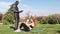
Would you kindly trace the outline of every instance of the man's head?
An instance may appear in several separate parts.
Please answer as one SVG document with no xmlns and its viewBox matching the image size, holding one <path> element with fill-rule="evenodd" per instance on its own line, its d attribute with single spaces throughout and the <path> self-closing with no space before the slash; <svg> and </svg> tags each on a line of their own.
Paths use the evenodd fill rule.
<svg viewBox="0 0 60 34">
<path fill-rule="evenodd" d="M 15 4 L 18 5 L 19 3 L 19 1 L 16 1 Z"/>
</svg>

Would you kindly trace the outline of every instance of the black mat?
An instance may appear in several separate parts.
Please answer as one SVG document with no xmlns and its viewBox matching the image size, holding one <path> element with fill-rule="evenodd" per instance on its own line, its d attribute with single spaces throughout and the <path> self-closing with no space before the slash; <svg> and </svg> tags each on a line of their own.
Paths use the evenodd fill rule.
<svg viewBox="0 0 60 34">
<path fill-rule="evenodd" d="M 43 30 L 32 30 L 30 31 L 26 31 L 29 32 L 43 32 Z M 21 30 L 23 31 L 20 32 L 27 32 L 25 31 Z"/>
</svg>

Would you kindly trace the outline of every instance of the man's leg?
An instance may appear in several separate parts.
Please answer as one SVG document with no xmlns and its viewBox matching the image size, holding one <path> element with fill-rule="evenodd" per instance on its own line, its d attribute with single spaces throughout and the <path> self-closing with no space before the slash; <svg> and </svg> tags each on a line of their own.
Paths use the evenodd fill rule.
<svg viewBox="0 0 60 34">
<path fill-rule="evenodd" d="M 15 29 L 17 30 L 18 29 L 19 21 L 19 14 L 17 14 L 15 18 Z"/>
<path fill-rule="evenodd" d="M 18 19 L 17 17 L 16 19 L 15 22 L 16 20 L 15 27 L 16 31 L 18 28 L 18 22 L 19 24 Z"/>
</svg>

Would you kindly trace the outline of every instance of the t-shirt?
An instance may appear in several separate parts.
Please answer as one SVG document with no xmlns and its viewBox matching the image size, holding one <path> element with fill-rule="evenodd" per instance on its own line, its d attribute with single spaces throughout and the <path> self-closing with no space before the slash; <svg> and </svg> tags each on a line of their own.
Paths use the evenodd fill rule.
<svg viewBox="0 0 60 34">
<path fill-rule="evenodd" d="M 13 9 L 14 12 L 19 12 L 19 11 L 18 7 L 14 4 L 12 5 Z"/>
<path fill-rule="evenodd" d="M 32 22 L 33 23 L 28 23 L 29 21 L 29 19 L 27 19 L 26 23 L 27 27 L 28 25 L 30 30 L 32 30 L 32 27 L 33 27 L 34 27 L 34 23 Z M 31 28 L 30 26 L 31 26 L 32 26 Z M 32 20 L 31 19 L 31 21 L 32 21 Z"/>
</svg>

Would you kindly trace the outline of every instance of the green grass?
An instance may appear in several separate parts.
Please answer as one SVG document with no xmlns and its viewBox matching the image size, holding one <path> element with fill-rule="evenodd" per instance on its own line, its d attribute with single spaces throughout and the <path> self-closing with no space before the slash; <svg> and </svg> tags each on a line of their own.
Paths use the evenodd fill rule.
<svg viewBox="0 0 60 34">
<path fill-rule="evenodd" d="M 0 34 L 60 34 L 56 31 L 60 30 L 60 24 L 52 24 L 54 25 L 50 24 L 40 24 L 38 25 L 32 29 L 35 30 L 44 30 L 40 32 L 14 32 L 11 28 L 10 30 L 9 25 L 0 25 Z"/>
</svg>

